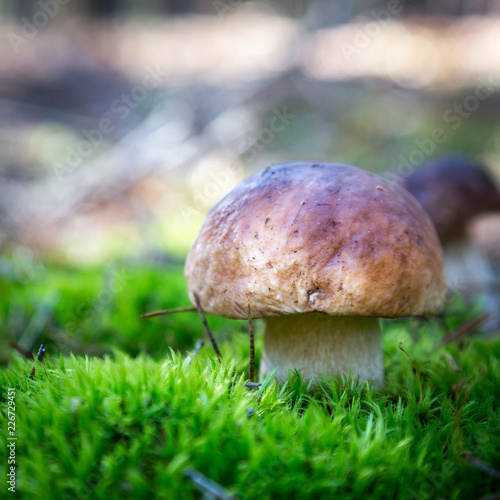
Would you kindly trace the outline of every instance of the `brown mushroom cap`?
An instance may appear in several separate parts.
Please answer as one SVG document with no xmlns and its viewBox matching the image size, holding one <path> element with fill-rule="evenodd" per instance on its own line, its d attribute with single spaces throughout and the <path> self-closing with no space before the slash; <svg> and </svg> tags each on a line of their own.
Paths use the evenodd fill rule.
<svg viewBox="0 0 500 500">
<path fill-rule="evenodd" d="M 481 213 L 492 210 L 500 210 L 500 193 L 480 162 L 470 158 L 450 155 L 431 161 L 404 179 L 403 185 L 419 202 L 429 215 L 435 226 L 442 243 L 446 243 L 465 236 L 468 220 Z"/>
<path fill-rule="evenodd" d="M 258 172 L 243 181 L 210 211 L 187 258 L 185 273 L 191 301 L 197 293 L 204 311 L 217 315 L 232 318 L 246 318 L 249 303 L 255 318 L 317 311 L 337 316 L 397 317 L 435 313 L 443 304 L 446 290 L 442 250 L 433 225 L 423 209 L 404 188 L 352 166 L 335 164 L 299 162 L 274 165 Z"/>
</svg>

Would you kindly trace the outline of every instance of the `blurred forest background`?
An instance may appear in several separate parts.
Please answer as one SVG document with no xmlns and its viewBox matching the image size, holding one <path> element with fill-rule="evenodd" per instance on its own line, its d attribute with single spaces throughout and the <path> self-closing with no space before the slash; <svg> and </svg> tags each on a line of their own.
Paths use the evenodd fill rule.
<svg viewBox="0 0 500 500">
<path fill-rule="evenodd" d="M 132 354 L 143 351 L 162 356 L 168 346 L 186 348 L 201 334 L 201 326 L 186 316 L 147 323 L 138 314 L 153 309 L 188 305 L 182 274 L 182 263 L 208 209 L 245 176 L 276 161 L 307 160 L 349 163 L 389 178 L 406 175 L 431 157 L 448 152 L 462 152 L 484 159 L 493 176 L 500 181 L 500 0 L 274 1 L 212 0 L 159 1 L 0 0 L 0 295 L 0 339 L 9 339 L 29 351 L 42 341 L 54 352 L 100 354 L 117 346 Z M 216 330 L 224 332 L 224 320 L 213 320 Z M 2 348 L 1 364 L 13 355 Z"/>
</svg>

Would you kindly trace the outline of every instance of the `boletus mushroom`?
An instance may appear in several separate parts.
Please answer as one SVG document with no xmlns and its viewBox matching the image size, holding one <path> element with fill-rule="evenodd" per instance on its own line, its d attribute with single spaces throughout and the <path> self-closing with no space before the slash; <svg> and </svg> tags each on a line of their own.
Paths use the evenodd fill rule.
<svg viewBox="0 0 500 500">
<path fill-rule="evenodd" d="M 487 321 L 483 326 L 483 330 L 498 333 L 500 330 L 500 224 L 500 211 L 496 212 L 490 212 L 476 216 L 468 223 L 468 233 L 471 244 L 486 260 L 488 276 L 484 284 L 484 291 L 483 306 L 485 310 L 490 315 Z"/>
<path fill-rule="evenodd" d="M 487 260 L 471 243 L 467 233 L 469 221 L 481 214 L 500 210 L 500 193 L 493 180 L 488 174 L 484 165 L 476 159 L 465 156 L 448 155 L 431 160 L 403 180 L 403 185 L 421 204 L 433 222 L 444 249 L 446 275 L 450 286 L 455 289 L 465 289 L 473 285 L 490 279 Z"/>
<path fill-rule="evenodd" d="M 276 378 L 283 380 L 290 369 L 298 369 L 306 380 L 317 374 L 350 373 L 361 380 L 371 380 L 377 386 L 383 385 L 384 373 L 379 317 L 392 318 L 436 313 L 444 303 L 446 289 L 441 246 L 431 221 L 417 201 L 402 187 L 352 166 L 337 164 L 298 162 L 274 165 L 257 172 L 239 184 L 210 211 L 187 258 L 185 272 L 190 299 L 194 303 L 196 293 L 205 312 L 229 318 L 245 319 L 250 304 L 253 318 L 266 318 L 263 356 L 260 367 L 260 379 L 277 368 Z"/>
</svg>

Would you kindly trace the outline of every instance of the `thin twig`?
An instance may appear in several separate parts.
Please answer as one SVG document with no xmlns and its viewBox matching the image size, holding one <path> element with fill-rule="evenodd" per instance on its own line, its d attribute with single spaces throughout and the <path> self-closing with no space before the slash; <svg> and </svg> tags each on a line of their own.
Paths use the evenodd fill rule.
<svg viewBox="0 0 500 500">
<path fill-rule="evenodd" d="M 483 324 L 491 317 L 491 313 L 483 313 L 483 314 L 459 327 L 459 328 L 445 337 L 440 343 L 437 347 L 442 347 L 470 333 Z"/>
<path fill-rule="evenodd" d="M 300 205 L 299 211 L 297 213 L 294 219 L 293 224 L 295 224 L 304 205 L 305 205 L 306 201 L 302 201 Z"/>
<path fill-rule="evenodd" d="M 479 500 L 500 500 L 500 492 L 496 492 L 498 493 L 494 493 L 491 495 L 489 495 L 485 497 L 483 497 Z"/>
<path fill-rule="evenodd" d="M 224 488 L 214 481 L 208 478 L 194 469 L 189 468 L 183 471 L 183 475 L 187 478 L 202 492 L 206 495 L 219 500 L 236 500 L 236 497 L 234 496 Z"/>
<path fill-rule="evenodd" d="M 495 469 L 485 462 L 481 460 L 472 454 L 465 452 L 461 454 L 462 458 L 478 469 L 496 478 L 496 479 L 500 479 L 500 472 Z"/>
<path fill-rule="evenodd" d="M 8 345 L 9 345 L 18 352 L 25 358 L 28 359 L 32 359 L 34 358 L 33 354 L 29 352 L 25 349 L 13 341 L 9 340 L 7 340 Z"/>
<path fill-rule="evenodd" d="M 164 315 L 181 312 L 195 312 L 198 310 L 194 307 L 187 307 L 185 308 L 176 308 L 165 310 L 156 311 L 148 313 L 142 314 L 141 317 L 144 318 L 148 318 L 157 316 Z"/>
<path fill-rule="evenodd" d="M 188 156 L 179 154 L 177 142 L 165 147 L 161 155 L 169 161 L 145 162 L 140 158 L 156 143 L 156 132 L 166 126 L 178 123 L 174 114 L 164 112 L 169 105 L 167 98 L 164 105 L 160 102 L 146 118 L 108 151 L 92 160 L 85 168 L 77 169 L 69 175 L 50 175 L 44 182 L 34 183 L 32 187 L 2 179 L 0 186 L 0 209 L 3 225 L 15 232 L 23 230 L 26 235 L 36 218 L 38 231 L 43 232 L 46 227 L 55 227 L 59 221 L 66 220 L 87 209 L 105 201 L 120 197 L 138 182 L 166 168 L 175 168 L 180 169 L 193 164 L 220 148 L 220 141 L 216 139 L 211 131 L 212 124 L 232 116 L 237 111 L 254 111 L 255 103 L 267 98 L 269 90 L 286 81 L 300 72 L 296 62 L 292 67 L 288 67 L 278 73 L 276 78 L 266 79 L 251 85 L 244 91 L 239 90 L 234 96 L 230 93 L 231 105 L 229 109 L 224 98 L 210 113 L 202 112 L 194 124 L 189 123 L 186 137 L 183 143 L 191 152 Z M 236 133 L 226 145 L 237 147 L 242 138 Z M 130 160 L 124 176 L 123 157 Z M 196 94 L 191 94 L 195 105 L 198 98 Z M 55 194 L 65 193 L 57 198 L 57 203 L 54 203 Z M 33 230 L 29 236 L 34 239 Z"/>
<path fill-rule="evenodd" d="M 202 340 L 198 340 L 195 345 L 194 349 L 193 350 L 188 358 L 188 364 L 191 365 L 192 361 L 192 360 L 200 351 L 203 347 L 204 345 L 204 341 Z"/>
<path fill-rule="evenodd" d="M 446 362 L 451 370 L 451 371 L 456 372 L 462 372 L 462 370 L 458 365 L 455 360 L 449 353 L 445 352 L 444 351 L 441 355 L 441 356 Z"/>
<path fill-rule="evenodd" d="M 251 382 L 247 382 L 243 385 L 246 387 L 251 389 L 258 388 L 262 385 L 261 383 Z"/>
<path fill-rule="evenodd" d="M 194 292 L 194 296 L 197 310 L 207 335 L 212 343 L 213 348 L 215 352 L 218 357 L 219 362 L 221 362 L 222 358 L 221 354 L 218 347 L 214 337 L 209 327 L 201 306 L 200 300 L 198 296 Z"/>
<path fill-rule="evenodd" d="M 423 398 L 423 393 L 422 388 L 419 371 L 418 370 L 412 357 L 406 352 L 402 346 L 403 341 L 402 343 L 401 341 L 399 344 L 399 349 L 401 350 L 408 356 L 412 363 L 414 367 L 419 385 L 420 391 L 420 404 L 422 404 Z"/>
<path fill-rule="evenodd" d="M 46 351 L 45 346 L 41 344 L 37 354 L 37 361 L 42 362 Z M 32 368 L 30 372 L 29 377 L 32 381 L 34 379 L 36 368 L 36 360 L 35 363 Z"/>
<path fill-rule="evenodd" d="M 254 381 L 255 361 L 255 356 L 254 335 L 251 312 L 251 307 L 249 303 L 248 308 L 249 334 L 250 340 L 250 356 L 249 377 L 249 381 L 252 382 Z"/>
<path fill-rule="evenodd" d="M 425 321 L 432 321 L 441 319 L 462 317 L 462 313 L 458 311 L 449 311 L 445 312 L 440 312 L 431 316 L 423 315 L 412 316 L 412 320 Z M 391 322 L 407 322 L 409 318 L 399 318 L 391 319 Z"/>
</svg>

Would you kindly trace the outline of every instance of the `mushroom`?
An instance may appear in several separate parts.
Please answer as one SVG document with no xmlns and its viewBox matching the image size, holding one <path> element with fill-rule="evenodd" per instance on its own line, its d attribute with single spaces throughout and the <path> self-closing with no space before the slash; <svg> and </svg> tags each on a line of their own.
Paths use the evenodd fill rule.
<svg viewBox="0 0 500 500">
<path fill-rule="evenodd" d="M 470 220 L 479 214 L 500 209 L 500 194 L 492 180 L 481 163 L 474 159 L 466 157 L 449 155 L 431 161 L 405 178 L 403 182 L 404 187 L 416 198 L 429 215 L 436 229 L 444 249 L 446 275 L 451 287 L 457 289 L 466 288 L 475 282 L 483 282 L 489 278 L 488 263 L 481 254 L 470 242 L 467 235 L 467 226 Z"/>
<path fill-rule="evenodd" d="M 500 330 L 500 225 L 500 212 L 488 213 L 477 216 L 470 221 L 468 225 L 468 233 L 472 246 L 480 252 L 482 256 L 486 259 L 488 267 L 488 279 L 485 283 L 484 304 L 485 310 L 491 314 L 484 326 L 485 331 L 494 331 L 496 332 Z"/>
<path fill-rule="evenodd" d="M 245 319 L 250 304 L 253 318 L 266 318 L 263 356 L 260 368 L 261 379 L 277 368 L 277 379 L 285 379 L 289 369 L 298 369 L 306 380 L 318 374 L 350 373 L 361 380 L 372 380 L 376 386 L 383 386 L 384 372 L 379 317 L 392 318 L 436 313 L 443 304 L 446 290 L 441 246 L 431 221 L 416 200 L 403 188 L 352 166 L 326 163 L 297 162 L 280 164 L 258 171 L 237 186 L 210 211 L 187 257 L 185 273 L 190 299 L 195 304 L 195 294 L 205 312 L 229 318 Z"/>
<path fill-rule="evenodd" d="M 469 237 L 473 245 L 477 247 L 482 254 L 488 259 L 500 274 L 500 211 L 495 213 L 488 213 L 477 216 L 471 220 L 468 226 L 468 231 Z"/>
</svg>

